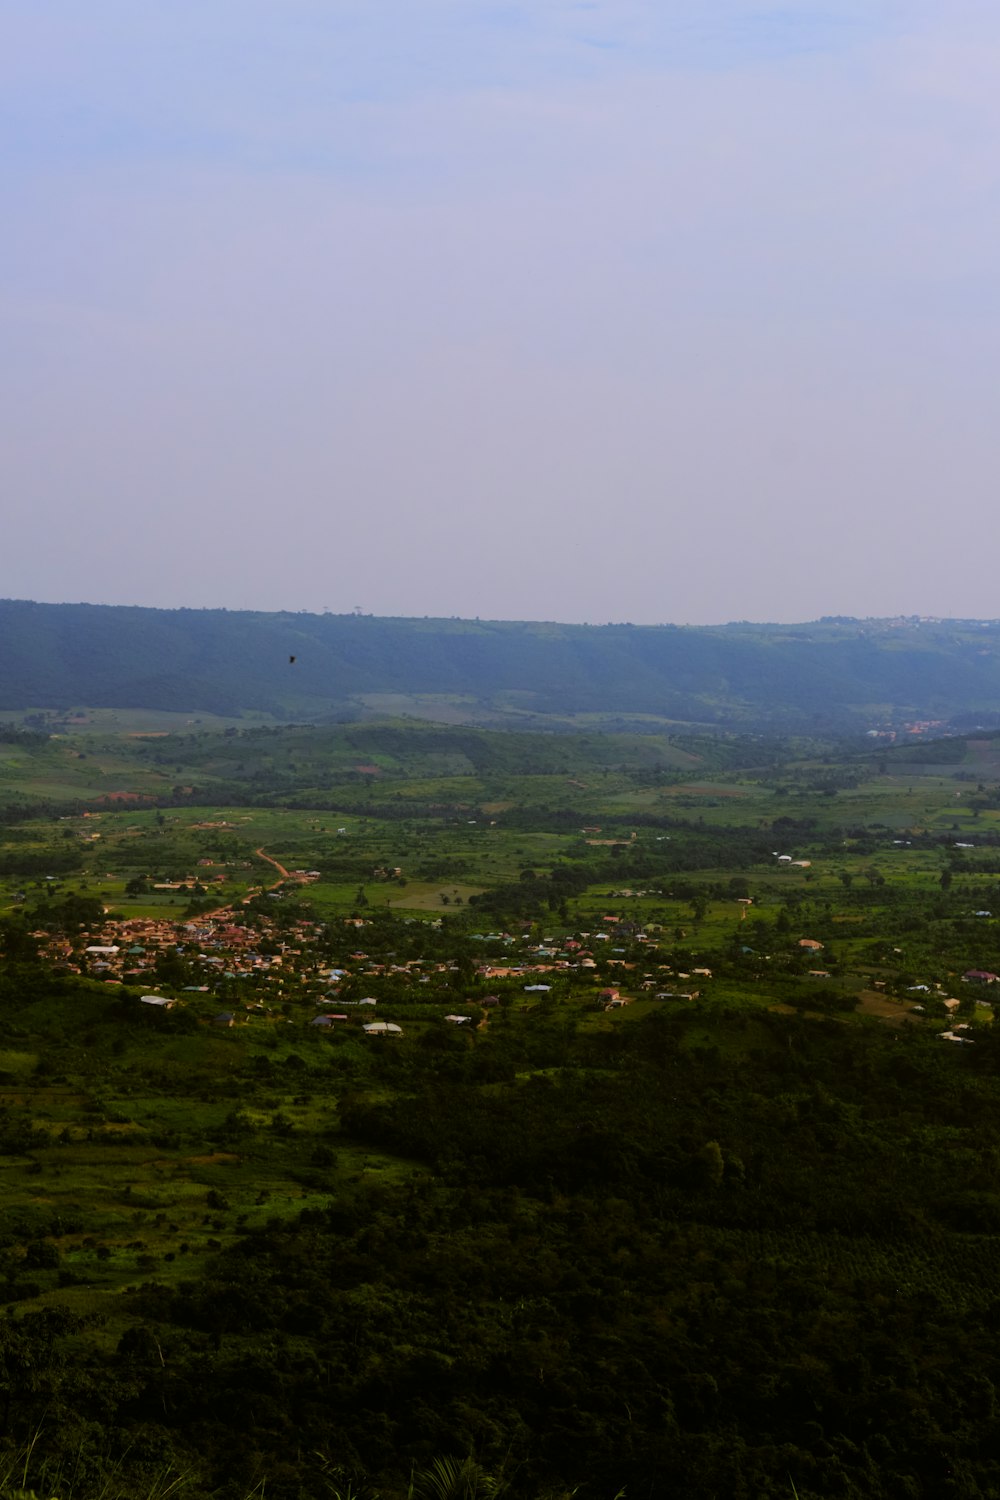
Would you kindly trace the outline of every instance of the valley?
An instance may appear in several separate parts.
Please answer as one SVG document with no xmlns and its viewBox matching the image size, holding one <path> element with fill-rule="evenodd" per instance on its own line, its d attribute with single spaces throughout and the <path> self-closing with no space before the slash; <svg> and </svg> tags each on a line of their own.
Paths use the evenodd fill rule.
<svg viewBox="0 0 1000 1500">
<path fill-rule="evenodd" d="M 1000 1236 L 1000 1031 L 1000 740 L 988 732 L 912 743 L 697 735 L 528 734 L 394 721 L 336 726 L 184 726 L 182 732 L 84 724 L 52 736 L 8 726 L 0 749 L 1 1159 L 4 1450 L 46 1493 L 206 1497 L 403 1496 L 446 1460 L 511 1499 L 569 1494 L 789 1495 L 935 1494 L 957 1472 L 964 1494 L 992 1485 L 992 1262 Z"/>
</svg>

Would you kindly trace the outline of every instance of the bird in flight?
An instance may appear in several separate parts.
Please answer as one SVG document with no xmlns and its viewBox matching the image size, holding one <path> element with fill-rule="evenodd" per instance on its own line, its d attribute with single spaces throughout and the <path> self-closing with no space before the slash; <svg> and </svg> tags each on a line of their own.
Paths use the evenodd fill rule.
<svg viewBox="0 0 1000 1500">
<path fill-rule="evenodd" d="M 296 661 L 296 655 L 289 655 L 289 664 L 294 664 Z"/>
</svg>

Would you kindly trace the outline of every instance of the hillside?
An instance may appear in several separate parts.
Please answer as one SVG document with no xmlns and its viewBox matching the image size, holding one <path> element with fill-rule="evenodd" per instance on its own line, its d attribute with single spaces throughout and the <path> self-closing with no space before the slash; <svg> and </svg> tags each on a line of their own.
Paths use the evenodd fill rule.
<svg viewBox="0 0 1000 1500">
<path fill-rule="evenodd" d="M 677 722 L 752 729 L 849 731 L 917 719 L 995 723 L 1000 712 L 1000 622 L 836 619 L 795 626 L 737 624 L 715 627 L 606 625 L 600 626 L 199 610 L 162 610 L 115 606 L 0 601 L 0 710 L 87 707 L 137 708 L 234 715 L 252 711 L 283 719 L 354 719 L 389 713 L 484 725 L 580 727 L 576 716 L 599 716 L 595 727 L 637 729 Z"/>
</svg>

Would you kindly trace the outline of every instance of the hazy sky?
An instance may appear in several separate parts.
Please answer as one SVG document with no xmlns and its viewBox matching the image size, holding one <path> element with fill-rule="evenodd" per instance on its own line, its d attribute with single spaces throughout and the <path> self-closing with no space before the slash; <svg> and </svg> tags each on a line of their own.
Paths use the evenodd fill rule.
<svg viewBox="0 0 1000 1500">
<path fill-rule="evenodd" d="M 632 622 L 809 619 L 829 613 L 1000 616 L 1000 7 L 992 0 L 493 0 L 5 0 L 0 18 L 0 464 L 0 596 L 46 600 Z"/>
</svg>

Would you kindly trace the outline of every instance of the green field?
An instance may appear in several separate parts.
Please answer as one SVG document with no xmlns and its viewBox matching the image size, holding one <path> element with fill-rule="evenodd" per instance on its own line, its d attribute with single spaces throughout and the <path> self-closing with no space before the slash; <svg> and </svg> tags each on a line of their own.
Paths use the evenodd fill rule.
<svg viewBox="0 0 1000 1500">
<path fill-rule="evenodd" d="M 466 1461 L 468 1483 L 515 1500 L 655 1494 L 772 1496 L 994 1494 L 989 1390 L 998 1383 L 991 1269 L 1000 1237 L 1000 1072 L 990 986 L 965 974 L 1000 972 L 1000 740 L 884 745 L 680 735 L 516 734 L 400 722 L 315 728 L 195 723 L 165 734 L 133 716 L 0 743 L 0 1015 L 1 1378 L 8 1468 L 63 1500 L 179 1494 L 193 1500 L 350 1495 L 402 1500 L 445 1458 Z"/>
</svg>

